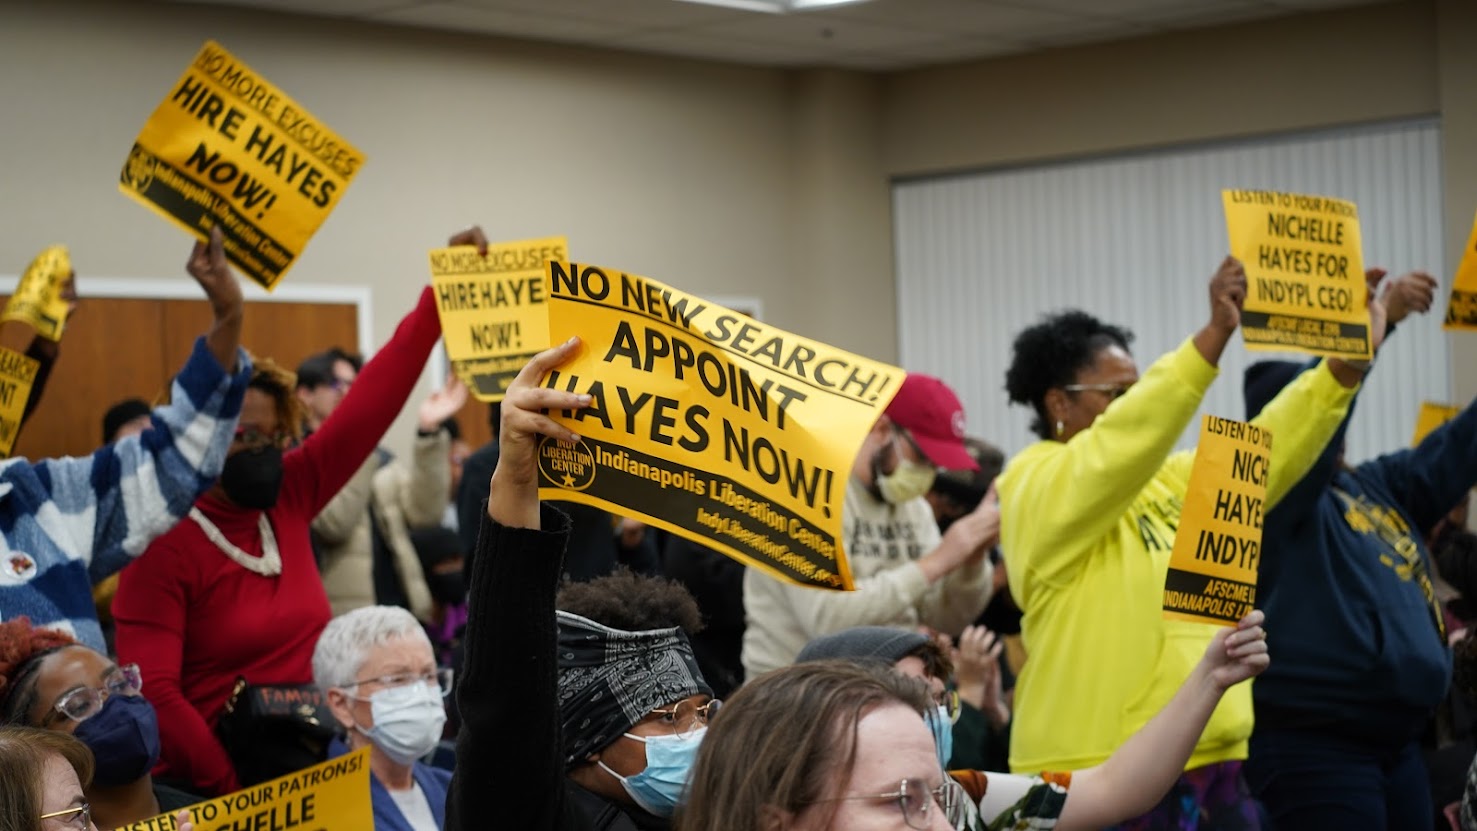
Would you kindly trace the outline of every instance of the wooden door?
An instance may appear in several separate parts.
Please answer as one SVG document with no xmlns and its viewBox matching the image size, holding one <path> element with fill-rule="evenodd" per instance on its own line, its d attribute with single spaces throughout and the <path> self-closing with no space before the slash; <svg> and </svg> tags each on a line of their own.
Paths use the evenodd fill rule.
<svg viewBox="0 0 1477 831">
<path fill-rule="evenodd" d="M 88 454 L 101 443 L 102 415 L 116 402 L 133 396 L 152 402 L 162 394 L 189 354 L 195 339 L 207 329 L 212 315 L 204 301 L 84 297 L 65 333 L 58 358 L 40 404 L 24 428 L 15 448 L 15 455 L 36 458 Z M 243 344 L 255 355 L 269 355 L 291 371 L 306 356 L 335 345 L 354 350 L 358 344 L 357 309 L 353 304 L 247 302 L 243 327 Z"/>
</svg>

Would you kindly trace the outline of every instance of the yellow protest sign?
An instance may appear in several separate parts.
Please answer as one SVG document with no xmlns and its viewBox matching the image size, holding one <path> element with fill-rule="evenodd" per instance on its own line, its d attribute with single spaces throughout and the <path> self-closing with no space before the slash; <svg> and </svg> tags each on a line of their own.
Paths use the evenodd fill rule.
<svg viewBox="0 0 1477 831">
<path fill-rule="evenodd" d="M 213 41 L 208 41 L 143 127 L 120 174 L 120 190 L 204 240 L 213 225 L 222 227 L 227 258 L 267 290 L 274 288 L 336 204 L 363 163 L 363 155 L 288 96 Z"/>
<path fill-rule="evenodd" d="M 567 260 L 567 240 L 561 236 L 489 245 L 486 258 L 470 245 L 430 251 L 432 282 L 450 366 L 480 401 L 500 401 L 509 385 L 529 359 L 549 346 L 548 318 L 544 303 L 546 295 L 545 264 L 550 260 Z"/>
<path fill-rule="evenodd" d="M 68 301 L 63 296 L 63 288 L 73 272 L 68 250 L 65 246 L 55 245 L 43 250 L 31 263 L 20 279 L 14 292 L 0 315 L 0 320 L 23 322 L 33 327 L 38 335 L 53 341 L 60 341 L 67 315 Z"/>
<path fill-rule="evenodd" d="M 543 380 L 543 386 L 591 394 L 594 403 L 585 411 L 550 413 L 582 438 L 574 444 L 545 439 L 538 452 L 542 498 L 581 502 L 640 519 L 703 544 L 788 582 L 832 589 L 853 588 L 842 542 L 842 507 L 847 478 L 861 443 L 900 385 L 904 371 L 769 326 L 647 278 L 586 264 L 550 262 L 548 308 L 551 340 L 558 344 L 577 334 L 584 342 L 578 356 Z"/>
<path fill-rule="evenodd" d="M 1222 624 L 1234 623 L 1254 608 L 1268 470 L 1272 443 L 1271 432 L 1254 425 L 1207 415 L 1204 420 L 1166 578 L 1163 606 L 1166 619 Z"/>
<path fill-rule="evenodd" d="M 232 831 L 236 829 L 270 830 L 300 828 L 304 831 L 363 831 L 375 827 L 370 792 L 368 756 L 371 750 L 367 747 L 301 771 L 189 807 L 190 817 L 198 831 Z M 174 812 L 119 827 L 118 831 L 172 831 L 177 828 Z"/>
<path fill-rule="evenodd" d="M 36 360 L 4 347 L 0 347 L 0 457 L 9 457 L 20 430 L 22 418 L 39 365 Z"/>
<path fill-rule="evenodd" d="M 1461 408 L 1456 406 L 1440 404 L 1427 401 L 1422 403 L 1411 443 L 1412 447 L 1417 446 L 1428 434 L 1460 413 Z"/>
<path fill-rule="evenodd" d="M 1477 220 L 1474 220 L 1474 225 L 1468 240 L 1454 278 L 1443 328 L 1449 330 L 1460 330 L 1477 331 Z"/>
<path fill-rule="evenodd" d="M 1243 263 L 1248 279 L 1247 295 L 1242 313 L 1241 329 L 1248 350 L 1295 350 L 1319 355 L 1366 359 L 1372 356 L 1359 220 L 1355 203 L 1326 197 L 1264 191 L 1228 190 L 1222 192 L 1232 255 Z"/>
</svg>

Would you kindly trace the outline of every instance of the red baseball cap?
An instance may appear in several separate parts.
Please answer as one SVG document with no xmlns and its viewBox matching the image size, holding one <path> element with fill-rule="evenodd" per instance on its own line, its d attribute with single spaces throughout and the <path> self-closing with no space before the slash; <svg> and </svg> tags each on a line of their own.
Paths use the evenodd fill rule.
<svg viewBox="0 0 1477 831">
<path fill-rule="evenodd" d="M 944 469 L 978 471 L 978 465 L 964 445 L 966 419 L 962 405 L 953 390 L 938 378 L 918 373 L 908 373 L 885 412 L 894 423 L 907 430 L 918 446 L 934 464 Z"/>
</svg>

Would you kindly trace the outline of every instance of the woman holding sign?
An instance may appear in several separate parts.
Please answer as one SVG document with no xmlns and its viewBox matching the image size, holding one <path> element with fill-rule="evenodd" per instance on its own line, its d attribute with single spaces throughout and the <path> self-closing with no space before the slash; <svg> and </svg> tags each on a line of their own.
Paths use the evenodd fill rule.
<svg viewBox="0 0 1477 831">
<path fill-rule="evenodd" d="M 219 795 L 323 760 L 332 718 L 314 684 L 311 663 L 314 646 L 332 614 L 309 541 L 309 523 L 362 465 L 409 396 L 441 331 L 429 286 L 383 348 L 368 362 L 345 398 L 319 431 L 294 445 L 299 419 L 292 375 L 274 367 L 259 369 L 247 390 L 240 423 L 217 485 L 197 500 L 187 519 L 157 541 L 121 580 L 114 605 L 119 659 L 141 667 L 147 695 L 158 710 L 163 749 L 161 774 L 188 782 L 201 793 Z M 479 228 L 455 236 L 450 244 L 487 244 Z"/>
<path fill-rule="evenodd" d="M 1167 568 L 1194 454 L 1171 452 L 1215 377 L 1221 353 L 1238 327 L 1247 280 L 1240 262 L 1228 256 L 1209 282 L 1210 318 L 1205 326 L 1141 376 L 1127 348 L 1132 334 L 1077 310 L 1053 315 L 1018 335 L 1006 383 L 1011 400 L 1035 410 L 1033 429 L 1042 440 L 1016 455 L 997 482 L 1002 510 L 1002 542 L 1012 593 L 1023 611 L 1023 639 L 1030 657 L 1017 683 L 1010 762 L 1014 771 L 1069 770 L 1098 765 L 1164 706 L 1194 666 L 1216 630 L 1203 624 L 1166 621 L 1161 610 Z M 1186 773 L 1154 811 L 1122 827 L 1191 827 L 1203 810 L 1217 814 L 1226 829 L 1258 827 L 1257 814 L 1240 773 L 1252 725 L 1250 691 L 1244 686 L 1231 690 L 1216 711 L 1190 758 Z M 1363 368 L 1330 359 L 1289 387 L 1255 421 L 1276 436 L 1266 498 L 1273 505 L 1310 466 L 1343 417 Z M 1376 341 L 1383 332 L 1383 308 L 1371 303 Z M 1091 695 L 1081 694 L 1085 678 L 1093 685 Z"/>
</svg>

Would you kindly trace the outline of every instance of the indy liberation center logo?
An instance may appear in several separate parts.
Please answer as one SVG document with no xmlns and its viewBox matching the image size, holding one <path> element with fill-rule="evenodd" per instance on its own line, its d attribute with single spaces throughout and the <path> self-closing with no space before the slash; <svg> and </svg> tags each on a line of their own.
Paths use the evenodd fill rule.
<svg viewBox="0 0 1477 831">
<path fill-rule="evenodd" d="M 596 470 L 594 456 L 583 440 L 571 443 L 549 437 L 542 437 L 538 451 L 538 464 L 544 479 L 568 490 L 583 491 L 593 483 Z"/>
</svg>

